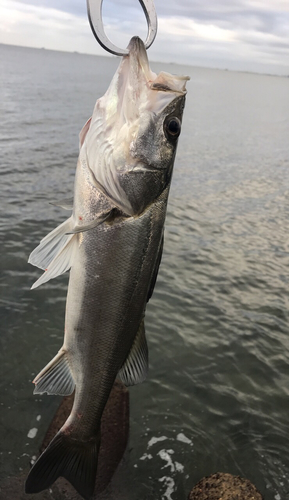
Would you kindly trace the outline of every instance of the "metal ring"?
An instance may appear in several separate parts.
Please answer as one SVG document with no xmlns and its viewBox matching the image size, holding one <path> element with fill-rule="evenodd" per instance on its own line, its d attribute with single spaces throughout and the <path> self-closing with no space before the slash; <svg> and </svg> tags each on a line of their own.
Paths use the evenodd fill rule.
<svg viewBox="0 0 289 500">
<path fill-rule="evenodd" d="M 122 56 L 128 54 L 128 50 L 119 48 L 113 44 L 105 34 L 102 19 L 102 6 L 103 0 L 87 0 L 87 9 L 89 22 L 93 33 L 96 39 L 104 49 L 113 54 Z M 152 45 L 157 33 L 157 17 L 154 5 L 153 0 L 139 0 L 147 21 L 148 27 L 148 32 L 145 44 L 146 50 Z"/>
</svg>

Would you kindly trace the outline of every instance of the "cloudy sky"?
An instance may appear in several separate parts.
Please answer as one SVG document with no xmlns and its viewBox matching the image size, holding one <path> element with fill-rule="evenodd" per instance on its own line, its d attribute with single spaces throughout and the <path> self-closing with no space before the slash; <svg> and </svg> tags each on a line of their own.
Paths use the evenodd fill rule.
<svg viewBox="0 0 289 500">
<path fill-rule="evenodd" d="M 177 62 L 193 65 L 289 75 L 289 0 L 154 0 L 158 16 L 158 34 L 153 46 L 149 50 L 149 56 L 151 60 Z M 106 55 L 105 51 L 100 47 L 94 39 L 87 21 L 86 0 L 0 0 L 0 43 L 69 51 Z M 142 38 L 146 39 L 146 23 L 144 15 L 137 0 L 103 0 L 103 11 L 105 26 L 107 34 L 115 44 L 124 47 L 128 44 L 130 37 L 137 34 Z"/>
</svg>

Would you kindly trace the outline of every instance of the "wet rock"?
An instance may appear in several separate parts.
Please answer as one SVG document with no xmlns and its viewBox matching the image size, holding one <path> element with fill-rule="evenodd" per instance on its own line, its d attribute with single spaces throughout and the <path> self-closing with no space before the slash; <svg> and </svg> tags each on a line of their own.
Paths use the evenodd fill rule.
<svg viewBox="0 0 289 500">
<path fill-rule="evenodd" d="M 228 473 L 216 473 L 204 478 L 192 489 L 187 500 L 263 500 L 263 497 L 253 484 L 247 479 L 242 478 L 238 476 L 234 476 Z"/>
<path fill-rule="evenodd" d="M 122 458 L 127 445 L 129 429 L 129 393 L 125 386 L 120 382 L 116 381 L 113 387 L 104 411 L 101 423 L 101 433 L 102 437 L 98 465 L 98 470 L 94 498 L 97 499 L 101 493 L 108 485 L 118 465 Z M 54 483 L 50 489 L 34 495 L 26 495 L 24 492 L 24 484 L 30 467 L 27 467 L 27 471 L 16 477 L 9 478 L 0 485 L 0 500 L 82 500 L 73 487 L 65 479 L 60 478 Z M 70 413 L 73 402 L 73 395 L 63 399 L 47 431 L 41 447 L 40 452 L 44 450 L 63 424 Z"/>
</svg>

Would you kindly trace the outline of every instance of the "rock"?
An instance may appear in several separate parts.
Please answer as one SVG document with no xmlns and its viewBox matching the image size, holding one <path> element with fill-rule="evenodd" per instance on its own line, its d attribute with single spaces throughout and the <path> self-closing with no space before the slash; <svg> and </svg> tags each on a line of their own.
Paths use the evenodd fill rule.
<svg viewBox="0 0 289 500">
<path fill-rule="evenodd" d="M 107 487 L 119 463 L 122 458 L 128 441 L 129 425 L 129 393 L 125 386 L 120 382 L 116 381 L 112 389 L 103 414 L 101 424 L 101 444 L 98 463 L 98 468 L 94 498 L 97 499 L 102 491 Z M 24 484 L 29 470 L 28 466 L 26 471 L 15 477 L 8 478 L 0 487 L 0 500 L 82 500 L 82 498 L 69 483 L 65 479 L 60 478 L 54 483 L 50 489 L 34 495 L 26 495 L 24 492 Z M 70 413 L 73 402 L 73 395 L 63 399 L 48 429 L 39 452 L 45 451 L 44 450 L 63 424 Z"/>
<path fill-rule="evenodd" d="M 192 490 L 189 495 L 188 500 L 263 500 L 263 498 L 254 485 L 247 479 L 242 478 L 238 476 L 234 476 L 228 473 L 216 473 L 202 479 Z"/>
</svg>

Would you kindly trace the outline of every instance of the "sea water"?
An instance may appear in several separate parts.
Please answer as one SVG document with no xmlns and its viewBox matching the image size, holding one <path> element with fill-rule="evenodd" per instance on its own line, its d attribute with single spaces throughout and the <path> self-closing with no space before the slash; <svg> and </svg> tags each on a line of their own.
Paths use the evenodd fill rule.
<svg viewBox="0 0 289 500">
<path fill-rule="evenodd" d="M 289 78 L 153 63 L 153 70 L 189 75 L 187 100 L 169 200 L 166 224 L 164 253 L 154 294 L 147 308 L 146 327 L 150 357 L 150 371 L 146 382 L 130 389 L 130 434 L 128 450 L 119 475 L 120 499 L 183 500 L 200 477 L 219 471 L 241 475 L 253 481 L 267 500 L 289 499 L 289 338 L 288 334 L 289 282 Z M 0 203 L 1 274 L 0 279 L 1 377 L 0 381 L 1 437 L 0 441 L 1 479 L 18 474 L 36 454 L 61 398 L 47 395 L 33 396 L 32 379 L 56 353 L 62 344 L 68 275 L 64 275 L 30 292 L 30 287 L 42 272 L 26 263 L 28 256 L 42 238 L 67 217 L 67 213 L 49 202 L 71 197 L 78 150 L 78 133 L 90 115 L 96 100 L 105 92 L 117 66 L 118 59 L 0 45 Z"/>
</svg>

